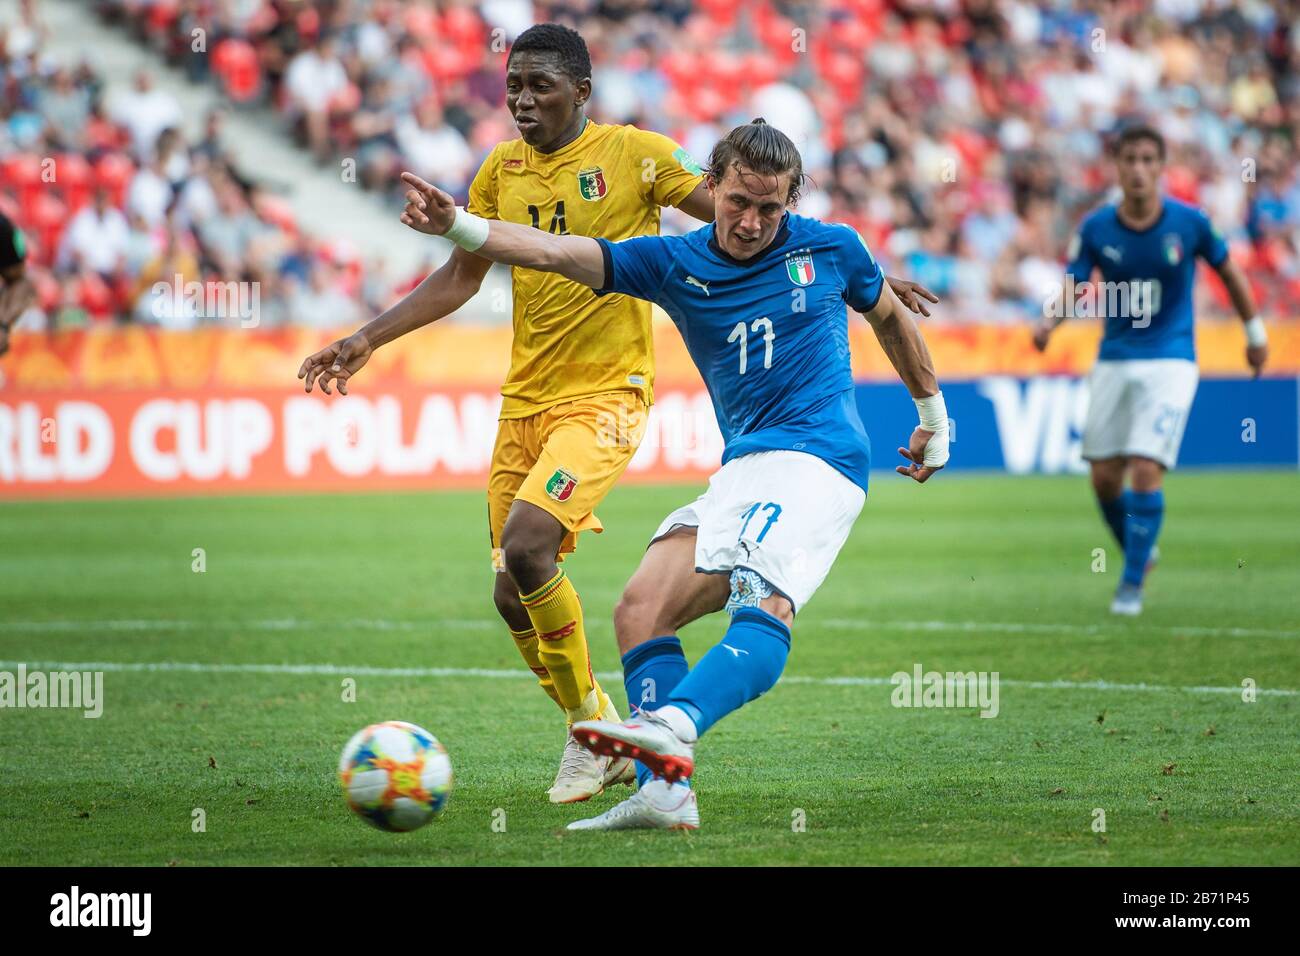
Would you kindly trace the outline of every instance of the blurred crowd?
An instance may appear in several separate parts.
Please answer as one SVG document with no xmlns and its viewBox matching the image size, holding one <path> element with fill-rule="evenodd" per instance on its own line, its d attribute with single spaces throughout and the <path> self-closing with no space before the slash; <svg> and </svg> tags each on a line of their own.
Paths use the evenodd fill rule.
<svg viewBox="0 0 1300 956">
<path fill-rule="evenodd" d="M 921 281 L 945 299 L 943 316 L 970 321 L 1022 321 L 1036 314 L 1060 273 L 1070 234 L 1085 212 L 1115 195 L 1107 138 L 1125 119 L 1146 119 L 1164 132 L 1170 147 L 1166 184 L 1170 194 L 1206 207 L 1251 279 L 1265 315 L 1285 319 L 1300 294 L 1300 178 L 1296 162 L 1300 105 L 1300 0 L 827 0 L 810 4 L 770 0 L 482 0 L 96 0 L 102 16 L 121 23 L 196 81 L 216 85 L 231 110 L 271 106 L 318 163 L 355 159 L 359 181 L 385 202 L 400 202 L 395 172 L 410 168 L 463 198 L 478 164 L 495 142 L 517 135 L 503 104 L 505 61 L 511 39 L 535 22 L 558 19 L 584 34 L 594 62 L 593 119 L 660 129 L 703 158 L 726 129 L 760 114 L 796 139 L 812 179 L 799 211 L 855 225 L 891 272 Z M 221 113 L 214 114 L 203 142 L 183 143 L 176 131 L 176 101 L 142 75 L 125 103 L 105 106 L 93 73 L 40 67 L 38 26 L 26 26 L 30 0 L 23 0 L 19 25 L 3 37 L 0 153 L 81 156 L 93 172 L 82 205 L 60 196 L 70 220 L 48 262 L 54 276 L 97 274 L 140 316 L 143 285 L 172 269 L 256 277 L 269 284 L 285 320 L 310 321 L 315 298 L 365 317 L 398 292 L 332 252 L 328 237 L 307 240 L 287 212 L 240 175 L 220 145 Z M 1232 314 L 1217 277 L 1199 284 L 1201 314 Z M 104 158 L 124 156 L 131 169 L 104 178 Z M 665 230 L 692 228 L 692 220 L 670 212 Z M 51 207 L 29 223 L 38 235 L 54 214 Z"/>
<path fill-rule="evenodd" d="M 398 291 L 376 270 L 364 270 L 357 250 L 341 237 L 309 236 L 300 229 L 288 204 L 242 170 L 223 133 L 226 113 L 211 111 L 195 141 L 184 139 L 180 102 L 144 69 L 117 96 L 106 95 L 104 78 L 85 62 L 71 67 L 44 54 L 47 33 L 33 0 L 22 0 L 17 20 L 0 27 L 0 210 L 23 229 L 28 245 L 28 272 L 37 290 L 36 302 L 18 328 L 67 328 L 116 319 L 181 329 L 216 320 L 235 325 L 249 320 L 247 311 L 212 311 L 207 298 L 183 292 L 207 281 L 257 283 L 260 325 L 309 324 L 332 327 L 358 323 L 391 303 Z"/>
</svg>

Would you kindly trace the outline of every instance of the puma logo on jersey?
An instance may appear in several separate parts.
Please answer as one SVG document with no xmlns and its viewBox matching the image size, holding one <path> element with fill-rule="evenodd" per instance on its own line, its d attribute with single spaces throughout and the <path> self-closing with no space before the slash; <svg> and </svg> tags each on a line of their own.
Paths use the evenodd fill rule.
<svg viewBox="0 0 1300 956">
<path fill-rule="evenodd" d="M 1114 262 L 1119 263 L 1122 258 L 1122 250 L 1117 247 L 1108 245 L 1102 247 L 1102 254 Z"/>
<path fill-rule="evenodd" d="M 703 290 L 706 296 L 709 296 L 708 284 L 699 280 L 692 276 L 688 275 L 684 280 L 685 284 L 697 286 Z"/>
</svg>

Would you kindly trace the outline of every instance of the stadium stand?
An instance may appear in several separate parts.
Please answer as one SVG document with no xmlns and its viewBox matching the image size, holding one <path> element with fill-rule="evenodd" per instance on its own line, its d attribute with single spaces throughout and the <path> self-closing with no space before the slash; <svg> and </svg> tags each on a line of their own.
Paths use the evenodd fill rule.
<svg viewBox="0 0 1300 956">
<path fill-rule="evenodd" d="M 1295 161 L 1300 115 L 1300 42 L 1295 3 L 1200 0 L 1025 2 L 1021 0 L 840 0 L 819 4 L 661 0 L 460 3 L 393 0 L 98 0 L 97 10 L 199 82 L 214 83 L 234 109 L 270 104 L 284 116 L 287 130 L 320 162 L 356 157 L 360 182 L 391 204 L 395 172 L 411 167 L 462 198 L 478 163 L 494 143 L 515 133 L 502 103 L 504 56 L 511 38 L 532 23 L 553 18 L 581 29 L 591 49 L 597 78 L 591 116 L 663 130 L 700 156 L 732 125 L 762 114 L 799 142 L 813 181 L 801 211 L 854 224 L 891 270 L 919 280 L 944 297 L 943 317 L 949 321 L 1022 322 L 1037 314 L 1047 285 L 1058 282 L 1071 229 L 1111 189 L 1106 137 L 1127 118 L 1154 120 L 1171 143 L 1167 190 L 1208 209 L 1253 282 L 1262 309 L 1283 319 L 1300 292 L 1300 180 Z M 30 69 L 40 32 L 26 0 L 4 53 L 5 193 L 41 243 L 40 266 L 50 264 L 59 224 L 104 183 L 118 206 L 129 143 L 99 108 L 93 74 Z M 234 265 L 229 244 L 238 246 L 240 275 L 339 289 L 363 314 L 380 303 L 355 298 L 361 278 L 317 251 L 312 277 L 275 267 L 296 238 L 219 156 L 196 160 L 180 187 L 242 225 L 226 224 L 226 245 L 187 235 L 182 214 L 177 243 L 192 246 L 202 269 Z M 83 158 L 81 182 L 52 197 L 35 180 L 42 144 Z M 148 162 L 148 134 L 166 117 L 163 93 L 131 123 L 135 163 Z M 134 288 L 119 279 L 91 296 L 97 308 L 132 312 Z M 42 303 L 49 308 L 55 288 L 78 307 L 87 277 L 60 277 L 44 274 Z M 1231 314 L 1221 283 L 1202 282 L 1202 316 Z M 146 198 L 160 171 L 132 168 Z M 670 213 L 665 229 L 690 229 L 691 220 Z M 285 298 L 285 321 L 304 320 Z"/>
</svg>

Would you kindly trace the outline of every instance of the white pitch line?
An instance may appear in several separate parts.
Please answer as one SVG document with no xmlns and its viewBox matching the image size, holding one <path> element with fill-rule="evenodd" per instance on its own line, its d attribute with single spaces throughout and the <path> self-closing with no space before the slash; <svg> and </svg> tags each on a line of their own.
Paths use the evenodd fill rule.
<svg viewBox="0 0 1300 956">
<path fill-rule="evenodd" d="M 174 631 L 217 630 L 289 631 L 347 628 L 351 630 L 436 632 L 440 630 L 492 630 L 504 627 L 498 621 L 481 618 L 447 618 L 409 621 L 383 619 L 311 620 L 287 618 L 243 620 L 141 619 L 90 620 L 0 621 L 0 632 L 40 633 L 57 632 L 70 633 L 94 631 Z M 918 632 L 937 632 L 1018 634 L 1129 635 L 1134 628 L 1174 636 L 1300 639 L 1300 630 L 1200 626 L 1192 625 L 1140 625 L 1001 622 L 994 621 L 880 620 L 845 618 L 828 618 L 812 622 L 809 626 L 864 631 L 883 629 Z M 601 618 L 586 622 L 589 628 L 605 628 L 609 623 Z"/>
<path fill-rule="evenodd" d="M 875 627 L 920 631 L 977 633 L 984 632 L 1037 634 L 1074 634 L 1089 635 L 1113 633 L 1128 634 L 1133 628 L 1179 636 L 1299 638 L 1300 630 L 1208 627 L 1191 625 L 1149 625 L 1135 624 L 1126 629 L 1117 625 L 1052 623 L 996 622 L 970 621 L 861 621 L 850 618 L 830 618 L 815 622 L 822 626 L 838 629 L 868 629 Z"/>
<path fill-rule="evenodd" d="M 408 621 L 377 619 L 336 620 L 330 621 L 286 618 L 259 620 L 219 620 L 151 619 L 12 621 L 0 621 L 0 631 L 32 632 L 139 631 L 235 630 L 278 631 L 313 630 L 324 628 L 345 628 L 357 630 L 399 631 L 432 631 L 438 628 L 463 629 L 492 629 L 504 626 L 488 619 L 451 618 L 426 621 Z"/>
<path fill-rule="evenodd" d="M 532 679 L 533 674 L 523 669 L 502 669 L 431 667 L 394 668 L 324 664 L 235 664 L 163 661 L 151 662 L 94 662 L 12 661 L 0 660 L 0 670 L 12 669 L 22 665 L 29 671 L 74 671 L 263 674 L 400 677 L 474 677 L 500 679 Z M 1240 695 L 1242 687 L 1159 685 L 1143 683 L 1120 683 L 1101 680 L 1088 682 L 1019 680 L 999 678 L 999 685 L 1015 688 L 1051 690 L 1090 690 L 1147 693 L 1185 692 Z M 892 686 L 893 680 L 886 677 L 822 677 L 788 675 L 781 678 L 782 683 L 827 686 Z M 1300 690 L 1285 688 L 1256 689 L 1258 695 L 1291 697 L 1300 696 Z M 621 682 L 622 672 L 598 672 L 595 676 L 601 680 Z"/>
</svg>

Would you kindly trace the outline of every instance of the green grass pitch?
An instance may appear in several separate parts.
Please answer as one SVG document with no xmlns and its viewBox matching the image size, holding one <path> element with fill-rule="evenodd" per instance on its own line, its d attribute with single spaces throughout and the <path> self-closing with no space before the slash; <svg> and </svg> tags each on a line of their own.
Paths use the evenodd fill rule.
<svg viewBox="0 0 1300 956">
<path fill-rule="evenodd" d="M 163 669 L 107 669 L 102 718 L 70 710 L 0 709 L 0 864 L 106 865 L 807 864 L 1241 865 L 1300 864 L 1300 481 L 1293 473 L 1180 473 L 1170 477 L 1162 563 L 1148 584 L 1147 613 L 1136 622 L 1111 620 L 1106 609 L 1121 563 L 1080 477 L 942 476 L 923 488 L 883 473 L 832 575 L 796 623 L 785 683 L 719 725 L 697 750 L 700 832 L 565 833 L 564 823 L 610 807 L 626 790 L 560 809 L 545 802 L 565 734 L 561 717 L 525 671 L 493 609 L 482 494 L 465 493 L 0 504 L 0 671 L 43 662 L 159 663 Z M 428 827 L 406 836 L 375 832 L 345 809 L 334 774 L 340 747 L 357 728 L 385 718 L 426 726 L 449 747 L 457 779 L 447 810 Z M 618 671 L 610 611 L 657 520 L 697 489 L 621 486 L 601 510 L 608 532 L 587 538 L 567 566 L 582 595 L 596 672 Z M 1000 714 L 985 720 L 969 709 L 896 709 L 885 677 L 920 663 L 926 670 L 999 672 Z M 683 632 L 692 662 L 722 634 L 726 618 L 719 614 Z M 343 702 L 342 680 L 356 678 L 357 702 Z M 1093 572 L 1095 548 L 1106 549 L 1106 572 Z M 1247 677 L 1260 689 L 1254 703 L 1241 699 Z M 195 548 L 204 549 L 206 571 L 192 571 Z M 400 674 L 400 670 L 445 667 L 447 674 Z M 203 809 L 207 828 L 193 832 L 194 810 Z M 622 705 L 621 682 L 604 683 Z"/>
</svg>

